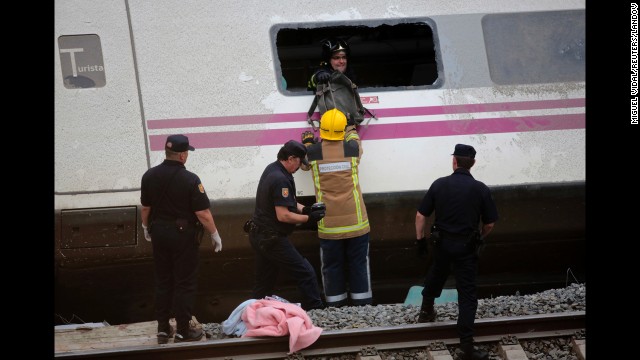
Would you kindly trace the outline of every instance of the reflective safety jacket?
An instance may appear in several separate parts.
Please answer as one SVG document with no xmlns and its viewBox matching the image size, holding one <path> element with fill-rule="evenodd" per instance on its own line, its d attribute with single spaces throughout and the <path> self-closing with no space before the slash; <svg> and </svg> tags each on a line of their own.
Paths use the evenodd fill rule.
<svg viewBox="0 0 640 360">
<path fill-rule="evenodd" d="M 358 166 L 362 153 L 361 142 L 354 125 L 350 125 L 346 128 L 344 140 L 333 141 L 329 140 L 323 140 L 315 144 L 308 145 L 307 156 L 309 163 L 309 168 L 301 167 L 304 171 L 311 169 L 317 202 L 324 202 L 326 206 L 326 216 L 318 224 L 318 236 L 322 239 L 342 239 L 356 237 L 370 232 L 367 213 L 359 183 Z"/>
</svg>

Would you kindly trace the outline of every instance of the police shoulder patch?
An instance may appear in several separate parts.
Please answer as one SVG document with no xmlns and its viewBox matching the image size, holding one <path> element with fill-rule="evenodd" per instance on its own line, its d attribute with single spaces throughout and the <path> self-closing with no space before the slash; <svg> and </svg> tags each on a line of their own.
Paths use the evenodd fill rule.
<svg viewBox="0 0 640 360">
<path fill-rule="evenodd" d="M 198 188 L 201 193 L 205 193 L 205 191 L 203 186 L 200 182 L 200 184 L 198 184 Z"/>
<path fill-rule="evenodd" d="M 289 196 L 289 189 L 287 188 L 282 188 L 282 195 L 285 199 L 286 198 Z"/>
</svg>

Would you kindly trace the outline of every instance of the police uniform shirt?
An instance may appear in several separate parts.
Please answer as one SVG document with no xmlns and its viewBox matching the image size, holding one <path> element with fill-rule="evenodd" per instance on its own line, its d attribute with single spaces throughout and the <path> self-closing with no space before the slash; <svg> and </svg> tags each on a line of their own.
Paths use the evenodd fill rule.
<svg viewBox="0 0 640 360">
<path fill-rule="evenodd" d="M 187 219 L 194 223 L 198 220 L 195 212 L 210 208 L 210 201 L 198 176 L 187 170 L 181 162 L 173 160 L 165 160 L 161 164 L 148 170 L 142 177 L 141 186 L 141 204 L 152 208 L 152 219 L 163 219 L 172 221 L 178 218 Z"/>
<path fill-rule="evenodd" d="M 285 168 L 279 161 L 275 161 L 267 166 L 261 176 L 258 186 L 256 196 L 256 206 L 253 221 L 262 229 L 274 230 L 282 233 L 289 234 L 295 229 L 295 224 L 289 224 L 278 221 L 275 210 L 275 206 L 285 206 L 291 211 L 297 213 L 297 200 L 295 196 L 296 190 L 293 176 Z"/>
<path fill-rule="evenodd" d="M 483 183 L 474 179 L 468 169 L 458 168 L 451 175 L 437 179 L 427 191 L 418 209 L 421 214 L 428 217 L 437 209 L 435 216 L 435 225 L 439 229 L 452 234 L 465 235 L 477 230 L 480 219 L 484 225 L 498 221 L 497 209 L 489 188 Z"/>
</svg>

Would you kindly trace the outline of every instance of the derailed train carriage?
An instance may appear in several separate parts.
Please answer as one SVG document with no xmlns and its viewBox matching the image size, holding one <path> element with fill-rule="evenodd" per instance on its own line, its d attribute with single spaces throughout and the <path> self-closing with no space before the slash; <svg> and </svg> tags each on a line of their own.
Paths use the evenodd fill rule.
<svg viewBox="0 0 640 360">
<path fill-rule="evenodd" d="M 585 213 L 585 1 L 512 1 L 388 2 L 374 0 L 335 4 L 271 1 L 62 1 L 55 3 L 55 307 L 57 323 L 76 316 L 86 321 L 131 322 L 153 319 L 153 273 L 151 244 L 144 240 L 140 219 L 140 178 L 144 172 L 164 159 L 163 143 L 169 133 L 187 134 L 196 149 L 185 166 L 202 178 L 223 242 L 223 252 L 214 253 L 209 241 L 202 242 L 198 295 L 195 313 L 200 321 L 221 321 L 249 295 L 253 280 L 253 253 L 241 225 L 251 216 L 259 176 L 283 143 L 311 129 L 305 117 L 314 96 L 305 86 L 320 58 L 320 40 L 333 35 L 348 41 L 362 102 L 377 118 L 365 120 L 360 130 L 364 152 L 359 174 L 371 225 L 370 262 L 374 303 L 402 302 L 411 285 L 421 285 L 428 263 L 415 256 L 415 211 L 431 182 L 451 172 L 451 151 L 456 143 L 472 144 L 478 152 L 472 174 L 492 188 L 500 216 L 479 263 L 479 293 L 480 297 L 561 286 L 572 280 L 584 280 Z M 291 238 L 319 273 L 319 247 L 314 228 L 303 226 Z M 298 171 L 295 176 L 300 203 L 315 202 L 310 173 Z M 296 302 L 298 296 L 293 284 L 282 278 L 279 295 Z"/>
</svg>

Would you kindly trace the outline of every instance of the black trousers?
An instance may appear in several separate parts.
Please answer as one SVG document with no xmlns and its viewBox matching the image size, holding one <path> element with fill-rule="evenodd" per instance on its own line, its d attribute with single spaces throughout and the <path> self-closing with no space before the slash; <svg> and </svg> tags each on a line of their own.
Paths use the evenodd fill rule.
<svg viewBox="0 0 640 360">
<path fill-rule="evenodd" d="M 434 248 L 434 261 L 424 283 L 424 288 L 422 292 L 423 298 L 428 297 L 436 298 L 440 297 L 444 284 L 453 267 L 458 297 L 458 307 L 459 311 L 457 323 L 457 328 L 461 341 L 472 339 L 475 316 L 478 304 L 476 287 L 477 265 L 478 258 L 473 247 L 467 245 L 467 238 L 462 239 L 448 238 L 444 236 Z"/>
<path fill-rule="evenodd" d="M 249 235 L 250 242 L 256 254 L 255 283 L 253 288 L 252 297 L 255 299 L 261 299 L 266 296 L 277 295 L 272 293 L 280 270 L 284 271 L 286 275 L 294 279 L 302 296 L 302 300 L 301 305 L 303 309 L 308 310 L 324 307 L 321 297 L 316 273 L 310 263 L 297 250 L 289 240 L 287 236 L 279 236 L 273 240 L 272 244 L 267 248 L 259 244 L 265 239 L 265 235 L 252 231 Z"/>
<path fill-rule="evenodd" d="M 183 231 L 178 231 L 175 222 L 154 221 L 151 231 L 156 283 L 155 306 L 156 319 L 161 324 L 166 322 L 175 314 L 178 332 L 182 333 L 188 329 L 197 292 L 198 250 L 199 245 L 195 238 L 195 228 L 189 228 Z"/>
</svg>

